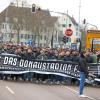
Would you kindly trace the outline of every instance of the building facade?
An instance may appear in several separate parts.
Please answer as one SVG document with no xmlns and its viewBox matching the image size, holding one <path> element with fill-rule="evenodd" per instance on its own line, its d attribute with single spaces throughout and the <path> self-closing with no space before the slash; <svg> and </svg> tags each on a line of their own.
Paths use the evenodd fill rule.
<svg viewBox="0 0 100 100">
<path fill-rule="evenodd" d="M 13 4 L 6 8 L 0 15 L 0 38 L 2 42 L 12 42 L 16 44 L 22 43 L 25 44 L 29 44 L 31 42 L 34 46 L 45 47 L 50 46 L 48 47 L 54 46 L 52 47 L 60 46 L 60 47 L 65 44 L 62 41 L 62 39 L 65 34 L 66 29 L 68 29 L 70 28 L 73 32 L 72 36 L 68 38 L 72 39 L 71 40 L 70 43 L 72 43 L 74 42 L 74 38 L 77 37 L 78 33 L 78 25 L 74 18 L 70 16 L 67 14 L 62 14 L 62 15 L 58 17 L 59 16 L 51 16 L 50 11 L 48 10 L 39 10 L 37 9 L 35 13 L 32 13 L 31 8 L 26 6 L 22 6 L 18 7 Z M 52 44 L 53 42 L 53 46 Z"/>
<path fill-rule="evenodd" d="M 0 33 L 1 41 L 4 42 L 12 42 L 17 44 L 20 43 L 29 43 L 31 41 L 34 45 L 39 46 L 49 46 L 49 45 L 51 41 L 52 35 L 55 34 L 55 26 L 57 19 L 57 17 L 52 17 L 49 12 L 48 10 L 42 10 L 38 11 L 38 10 L 34 13 L 31 12 L 31 8 L 23 7 L 18 7 L 10 5 L 8 8 L 3 11 L 0 15 Z"/>
</svg>

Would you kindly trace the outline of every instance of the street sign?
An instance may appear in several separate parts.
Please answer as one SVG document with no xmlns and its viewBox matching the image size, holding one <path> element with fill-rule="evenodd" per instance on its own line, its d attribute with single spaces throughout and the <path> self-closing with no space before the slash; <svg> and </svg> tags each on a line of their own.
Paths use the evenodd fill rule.
<svg viewBox="0 0 100 100">
<path fill-rule="evenodd" d="M 100 44 L 100 39 L 94 39 L 93 42 L 93 44 Z"/>
<path fill-rule="evenodd" d="M 32 46 L 32 40 L 30 40 L 26 43 L 31 46 Z"/>
<path fill-rule="evenodd" d="M 74 32 L 70 29 L 66 29 L 65 33 L 67 37 L 68 36 L 71 36 L 73 33 Z"/>
<path fill-rule="evenodd" d="M 77 50 L 77 44 L 76 43 L 72 43 L 71 45 L 71 49 L 76 50 Z"/>
</svg>

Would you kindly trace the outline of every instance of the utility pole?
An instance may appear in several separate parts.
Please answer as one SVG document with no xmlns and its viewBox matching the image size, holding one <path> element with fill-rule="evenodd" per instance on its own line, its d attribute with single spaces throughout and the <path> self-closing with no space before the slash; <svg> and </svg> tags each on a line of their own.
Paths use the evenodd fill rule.
<svg viewBox="0 0 100 100">
<path fill-rule="evenodd" d="M 16 21 L 17 27 L 17 44 L 19 44 L 20 40 L 19 34 L 20 30 L 18 21 L 19 19 L 17 17 L 17 23 Z M 16 0 L 17 5 L 17 9 L 19 6 L 18 2 L 20 1 Z M 19 12 L 19 9 L 18 10 Z"/>
<path fill-rule="evenodd" d="M 78 31 L 79 43 L 80 43 L 79 48 L 79 52 L 81 52 L 82 44 L 82 39 L 81 41 L 82 36 L 80 35 L 82 35 L 80 31 L 80 23 L 81 11 L 81 0 L 79 0 L 79 20 L 78 18 L 79 22 L 78 27 Z"/>
<path fill-rule="evenodd" d="M 78 29 L 78 35 L 81 40 L 81 38 L 80 27 L 80 23 L 81 11 L 81 0 L 79 0 L 79 17 L 78 22 L 79 20 Z"/>
</svg>

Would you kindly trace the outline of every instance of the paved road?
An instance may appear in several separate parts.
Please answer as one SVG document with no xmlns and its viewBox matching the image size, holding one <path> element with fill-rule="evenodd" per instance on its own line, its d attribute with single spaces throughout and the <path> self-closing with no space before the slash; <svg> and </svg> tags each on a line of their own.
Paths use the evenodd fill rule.
<svg viewBox="0 0 100 100">
<path fill-rule="evenodd" d="M 78 87 L 72 86 L 68 86 L 52 85 L 43 85 L 30 83 L 16 82 L 0 81 L 0 100 L 100 100 L 100 88 L 96 88 L 88 87 L 85 88 L 85 94 L 88 96 L 85 98 L 80 98 L 78 95 Z"/>
</svg>

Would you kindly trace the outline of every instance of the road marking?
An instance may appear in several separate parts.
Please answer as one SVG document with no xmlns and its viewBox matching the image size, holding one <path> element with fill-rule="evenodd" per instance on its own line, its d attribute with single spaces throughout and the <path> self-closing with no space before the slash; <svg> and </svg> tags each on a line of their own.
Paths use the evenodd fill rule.
<svg viewBox="0 0 100 100">
<path fill-rule="evenodd" d="M 79 92 L 71 88 L 67 87 L 64 88 L 66 88 L 75 94 L 79 94 Z M 87 98 L 93 100 L 97 100 L 95 98 L 85 95 L 86 97 Z"/>
<path fill-rule="evenodd" d="M 94 98 L 86 95 L 87 98 L 93 100 L 98 100 Z"/>
<path fill-rule="evenodd" d="M 6 89 L 12 94 L 16 94 L 14 92 L 10 87 L 6 86 Z"/>
<path fill-rule="evenodd" d="M 3 82 L 3 80 L 0 80 L 0 82 Z"/>
<path fill-rule="evenodd" d="M 66 88 L 76 94 L 79 94 L 79 92 L 75 90 L 68 87 L 66 87 Z"/>
</svg>

